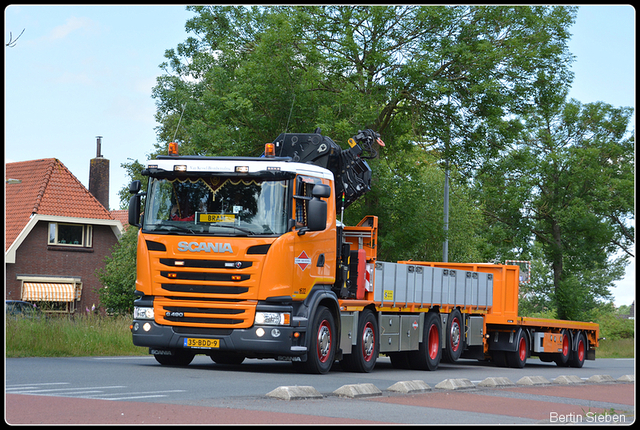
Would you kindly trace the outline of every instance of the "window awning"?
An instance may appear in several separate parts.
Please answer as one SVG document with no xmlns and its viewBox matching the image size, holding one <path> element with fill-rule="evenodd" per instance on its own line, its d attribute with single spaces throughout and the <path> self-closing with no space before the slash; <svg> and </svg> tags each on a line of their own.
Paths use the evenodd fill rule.
<svg viewBox="0 0 640 430">
<path fill-rule="evenodd" d="M 22 300 L 27 301 L 39 301 L 62 302 L 73 302 L 76 298 L 76 291 L 75 284 L 71 283 L 45 283 L 23 282 L 22 293 Z"/>
</svg>

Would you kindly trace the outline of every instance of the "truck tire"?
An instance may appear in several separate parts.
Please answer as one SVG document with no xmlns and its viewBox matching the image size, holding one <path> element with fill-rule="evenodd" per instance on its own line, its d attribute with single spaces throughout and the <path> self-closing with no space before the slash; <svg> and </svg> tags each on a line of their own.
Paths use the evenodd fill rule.
<svg viewBox="0 0 640 430">
<path fill-rule="evenodd" d="M 583 332 L 579 332 L 575 339 L 576 346 L 576 350 L 572 352 L 570 362 L 570 366 L 574 367 L 579 368 L 583 367 L 586 355 L 586 342 Z"/>
<path fill-rule="evenodd" d="M 464 332 L 462 322 L 462 317 L 459 310 L 455 309 L 449 315 L 447 320 L 445 349 L 443 357 L 448 362 L 452 363 L 457 361 L 460 357 L 463 351 L 463 336 Z"/>
<path fill-rule="evenodd" d="M 189 351 L 182 349 L 174 350 L 174 355 L 162 355 L 154 354 L 156 361 L 162 365 L 175 366 L 187 366 L 191 363 L 195 356 L 195 354 Z"/>
<path fill-rule="evenodd" d="M 569 361 L 571 354 L 571 340 L 569 330 L 563 329 L 561 333 L 563 335 L 563 339 L 562 352 L 555 354 L 555 358 L 554 360 L 559 367 L 569 367 Z"/>
<path fill-rule="evenodd" d="M 377 321 L 374 314 L 368 309 L 364 309 L 360 315 L 358 321 L 358 328 L 356 344 L 352 346 L 351 354 L 345 355 L 342 363 L 347 370 L 364 373 L 368 373 L 372 371 L 375 366 L 378 354 L 378 328 Z"/>
<path fill-rule="evenodd" d="M 319 305 L 308 334 L 310 338 L 307 359 L 304 363 L 299 363 L 300 368 L 308 373 L 319 374 L 325 374 L 329 372 L 334 362 L 337 344 L 337 333 L 335 321 L 333 315 L 327 307 Z"/>
<path fill-rule="evenodd" d="M 507 363 L 509 367 L 518 368 L 523 368 L 526 363 L 528 352 L 528 343 L 526 333 L 524 330 L 520 330 L 518 337 L 516 341 L 516 350 L 507 352 L 506 357 Z"/>
<path fill-rule="evenodd" d="M 436 371 L 442 356 L 442 350 L 440 345 L 441 322 L 439 313 L 433 312 L 428 312 L 425 316 L 423 331 L 423 337 L 422 341 L 419 345 L 418 351 L 412 351 L 408 353 L 409 363 L 412 369 Z"/>
</svg>

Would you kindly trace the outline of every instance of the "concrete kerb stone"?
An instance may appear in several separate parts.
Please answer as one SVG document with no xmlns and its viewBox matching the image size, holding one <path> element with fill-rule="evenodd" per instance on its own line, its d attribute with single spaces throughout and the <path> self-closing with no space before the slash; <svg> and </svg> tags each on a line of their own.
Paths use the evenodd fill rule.
<svg viewBox="0 0 640 430">
<path fill-rule="evenodd" d="M 475 388 L 475 385 L 468 379 L 462 378 L 460 379 L 446 379 L 435 385 L 436 390 L 437 389 L 451 390 L 455 390 Z"/>
<path fill-rule="evenodd" d="M 344 397 L 355 398 L 375 396 L 382 395 L 382 391 L 374 385 L 370 383 L 366 383 L 362 384 L 352 384 L 344 385 L 333 392 L 333 394 Z"/>
<path fill-rule="evenodd" d="M 479 387 L 493 388 L 515 386 L 515 385 L 512 381 L 505 377 L 488 377 L 476 385 Z"/>
<path fill-rule="evenodd" d="M 412 380 L 410 381 L 400 381 L 387 388 L 387 391 L 390 391 L 404 393 L 409 393 L 422 392 L 431 390 L 431 387 L 422 380 Z"/>
<path fill-rule="evenodd" d="M 635 379 L 634 375 L 623 375 L 616 380 L 619 382 L 634 382 L 635 380 Z"/>
<path fill-rule="evenodd" d="M 285 400 L 295 400 L 302 399 L 319 398 L 323 398 L 323 395 L 317 391 L 314 387 L 310 386 L 280 386 L 265 395 L 269 397 Z"/>
<path fill-rule="evenodd" d="M 537 386 L 535 385 L 547 385 L 551 384 L 551 382 L 545 378 L 541 376 L 525 376 L 520 379 L 516 382 L 516 385 Z"/>
<path fill-rule="evenodd" d="M 614 378 L 609 375 L 593 375 L 586 380 L 586 382 L 591 383 L 612 383 L 616 382 Z"/>
<path fill-rule="evenodd" d="M 581 384 L 585 382 L 578 376 L 576 375 L 561 375 L 554 379 L 553 382 L 555 384 L 567 385 L 570 384 Z"/>
</svg>

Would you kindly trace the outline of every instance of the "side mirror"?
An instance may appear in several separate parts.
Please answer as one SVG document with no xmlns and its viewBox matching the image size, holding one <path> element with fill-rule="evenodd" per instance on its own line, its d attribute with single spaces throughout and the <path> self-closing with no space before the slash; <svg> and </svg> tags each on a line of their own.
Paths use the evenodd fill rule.
<svg viewBox="0 0 640 430">
<path fill-rule="evenodd" d="M 308 204 L 308 209 L 307 226 L 309 231 L 320 231 L 325 230 L 326 226 L 327 216 L 327 202 L 322 200 L 315 196 Z"/>
<path fill-rule="evenodd" d="M 133 226 L 140 227 L 140 216 L 141 198 L 142 194 L 134 194 L 130 199 L 128 213 L 128 223 Z"/>
<path fill-rule="evenodd" d="M 141 188 L 141 181 L 139 180 L 135 180 L 130 184 L 129 189 L 130 194 L 136 194 L 140 192 Z"/>
<path fill-rule="evenodd" d="M 312 193 L 313 197 L 323 198 L 327 198 L 330 197 L 331 193 L 331 187 L 327 185 L 323 184 L 315 184 L 312 190 Z"/>
</svg>

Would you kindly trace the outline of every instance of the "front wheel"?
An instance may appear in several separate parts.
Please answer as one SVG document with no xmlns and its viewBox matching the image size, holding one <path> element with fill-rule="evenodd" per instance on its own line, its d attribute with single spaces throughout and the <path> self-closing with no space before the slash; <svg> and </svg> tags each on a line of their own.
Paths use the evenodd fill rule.
<svg viewBox="0 0 640 430">
<path fill-rule="evenodd" d="M 306 362 L 300 363 L 303 370 L 309 373 L 322 374 L 328 373 L 334 363 L 337 344 L 337 334 L 334 316 L 326 306 L 319 306 L 309 332 L 310 339 Z"/>
<path fill-rule="evenodd" d="M 173 351 L 173 355 L 164 355 L 154 354 L 156 361 L 162 365 L 177 366 L 187 366 L 191 363 L 195 356 L 195 354 L 191 352 L 182 349 L 178 349 Z"/>
</svg>

